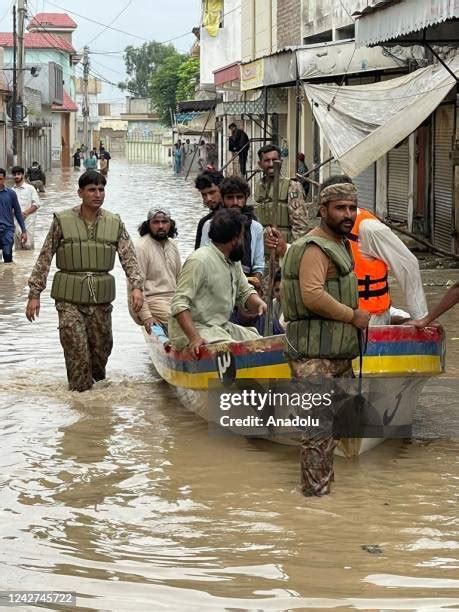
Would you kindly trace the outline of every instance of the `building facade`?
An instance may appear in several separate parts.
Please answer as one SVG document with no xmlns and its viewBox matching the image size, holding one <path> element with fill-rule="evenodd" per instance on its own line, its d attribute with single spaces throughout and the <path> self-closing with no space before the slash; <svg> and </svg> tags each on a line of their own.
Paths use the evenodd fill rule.
<svg viewBox="0 0 459 612">
<path fill-rule="evenodd" d="M 35 155 L 40 156 L 39 162 L 47 169 L 50 165 L 61 167 L 70 167 L 71 155 L 76 136 L 75 67 L 80 59 L 72 44 L 72 34 L 78 25 L 67 15 L 59 13 L 39 13 L 31 19 L 24 37 L 25 97 L 31 104 L 32 113 L 25 117 L 24 128 L 24 155 L 28 163 L 35 160 Z M 4 48 L 4 68 L 11 73 L 13 58 L 13 33 L 0 33 L 0 46 Z M 8 164 L 12 163 L 11 134 L 7 146 L 9 153 Z M 41 100 L 41 108 L 34 97 L 33 90 L 40 92 Z"/>
</svg>

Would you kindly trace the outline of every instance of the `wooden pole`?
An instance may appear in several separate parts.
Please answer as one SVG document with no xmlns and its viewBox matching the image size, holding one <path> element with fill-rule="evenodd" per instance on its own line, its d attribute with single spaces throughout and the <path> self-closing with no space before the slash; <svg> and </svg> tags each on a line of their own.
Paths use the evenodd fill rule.
<svg viewBox="0 0 459 612">
<path fill-rule="evenodd" d="M 268 336 L 273 335 L 273 292 L 274 278 L 276 270 L 276 254 L 275 249 L 271 249 L 269 263 L 268 281 L 267 302 L 267 312 L 265 317 L 264 336 Z M 274 170 L 272 198 L 271 220 L 274 227 L 277 227 L 279 219 L 279 195 L 281 160 L 274 160 Z"/>
</svg>

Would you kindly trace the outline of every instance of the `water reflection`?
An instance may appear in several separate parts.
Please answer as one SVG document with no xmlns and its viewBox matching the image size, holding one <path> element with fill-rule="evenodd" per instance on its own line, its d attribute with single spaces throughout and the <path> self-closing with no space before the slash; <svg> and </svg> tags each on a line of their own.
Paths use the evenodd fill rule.
<svg viewBox="0 0 459 612">
<path fill-rule="evenodd" d="M 153 372 L 141 332 L 131 321 L 127 311 L 124 275 L 119 265 L 116 270 L 118 296 L 114 311 L 114 350 L 108 365 L 108 380 L 99 383 L 89 392 L 78 394 L 67 391 L 64 364 L 57 333 L 57 316 L 47 290 L 43 296 L 39 324 L 29 325 L 23 314 L 27 292 L 26 280 L 37 253 L 20 252 L 10 271 L 0 265 L 0 514 L 0 590 L 45 588 L 78 591 L 78 606 L 86 609 L 263 610 L 310 609 L 430 609 L 459 605 L 457 575 L 459 440 L 444 440 L 410 444 L 393 441 L 354 461 L 337 460 L 335 489 L 330 499 L 304 500 L 297 492 L 297 450 L 239 438 L 208 436 L 207 425 L 178 405 L 174 391 L 159 381 Z M 162 169 L 128 165 L 115 160 L 111 164 L 106 207 L 120 213 L 132 235 L 152 204 L 167 203 L 177 218 L 181 253 L 185 256 L 193 247 L 195 224 L 203 212 L 199 197 L 189 185 Z M 42 241 L 54 212 L 77 202 L 74 171 L 51 176 L 37 223 L 37 244 Z M 458 311 L 445 317 L 451 373 L 458 366 L 456 334 Z M 455 278 L 454 272 L 435 273 L 435 280 Z M 444 288 L 428 289 L 433 300 Z"/>
</svg>

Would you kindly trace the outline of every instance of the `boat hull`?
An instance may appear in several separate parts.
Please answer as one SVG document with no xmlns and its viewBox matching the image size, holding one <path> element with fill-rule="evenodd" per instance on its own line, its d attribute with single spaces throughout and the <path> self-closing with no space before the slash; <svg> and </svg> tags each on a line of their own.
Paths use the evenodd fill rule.
<svg viewBox="0 0 459 612">
<path fill-rule="evenodd" d="M 199 359 L 193 359 L 189 351 L 175 351 L 170 348 L 167 337 L 159 326 L 154 326 L 151 335 L 145 334 L 151 357 L 158 374 L 176 389 L 178 398 L 183 405 L 207 421 L 218 424 L 218 416 L 215 411 L 209 409 L 209 388 L 229 387 L 235 380 L 251 379 L 291 380 L 290 368 L 283 355 L 284 336 L 275 336 L 244 342 L 218 343 L 204 346 Z M 395 426 L 402 431 L 410 426 L 414 394 L 419 391 L 427 378 L 441 374 L 444 370 L 445 349 L 442 329 L 436 327 L 418 330 L 410 326 L 382 326 L 370 328 L 362 369 L 364 386 L 376 388 L 373 419 L 375 431 L 384 431 L 383 425 L 387 420 L 387 414 L 391 415 L 391 432 Z M 373 448 L 385 438 L 384 432 L 381 437 L 349 438 L 341 439 L 337 452 L 344 456 L 355 456 Z M 257 431 L 257 436 L 285 444 L 299 444 L 299 434 L 295 428 L 280 435 L 267 428 Z M 355 372 L 359 373 L 359 359 L 353 363 Z M 381 378 L 388 379 L 386 384 Z"/>
</svg>

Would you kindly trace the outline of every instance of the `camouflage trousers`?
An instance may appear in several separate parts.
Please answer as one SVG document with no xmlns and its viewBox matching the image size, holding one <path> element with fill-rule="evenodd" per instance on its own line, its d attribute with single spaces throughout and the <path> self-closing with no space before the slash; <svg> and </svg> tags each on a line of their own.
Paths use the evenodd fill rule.
<svg viewBox="0 0 459 612">
<path fill-rule="evenodd" d="M 58 312 L 60 341 L 64 352 L 68 380 L 70 390 L 83 391 L 90 389 L 96 381 L 105 379 L 106 373 L 106 365 L 113 346 L 111 315 L 113 307 L 110 303 L 92 306 L 71 304 L 67 302 L 56 302 L 56 308 Z"/>
<path fill-rule="evenodd" d="M 329 434 L 321 434 L 320 429 L 316 436 L 309 434 L 302 437 L 300 449 L 301 483 L 301 490 L 304 496 L 322 496 L 330 493 L 331 483 L 334 479 L 334 464 L 333 454 L 338 442 Z M 338 360 L 322 359 L 301 359 L 290 362 L 294 379 L 298 381 L 305 381 L 310 377 L 327 378 L 354 377 L 351 359 Z M 337 410 L 338 406 L 333 406 L 333 410 Z"/>
</svg>

